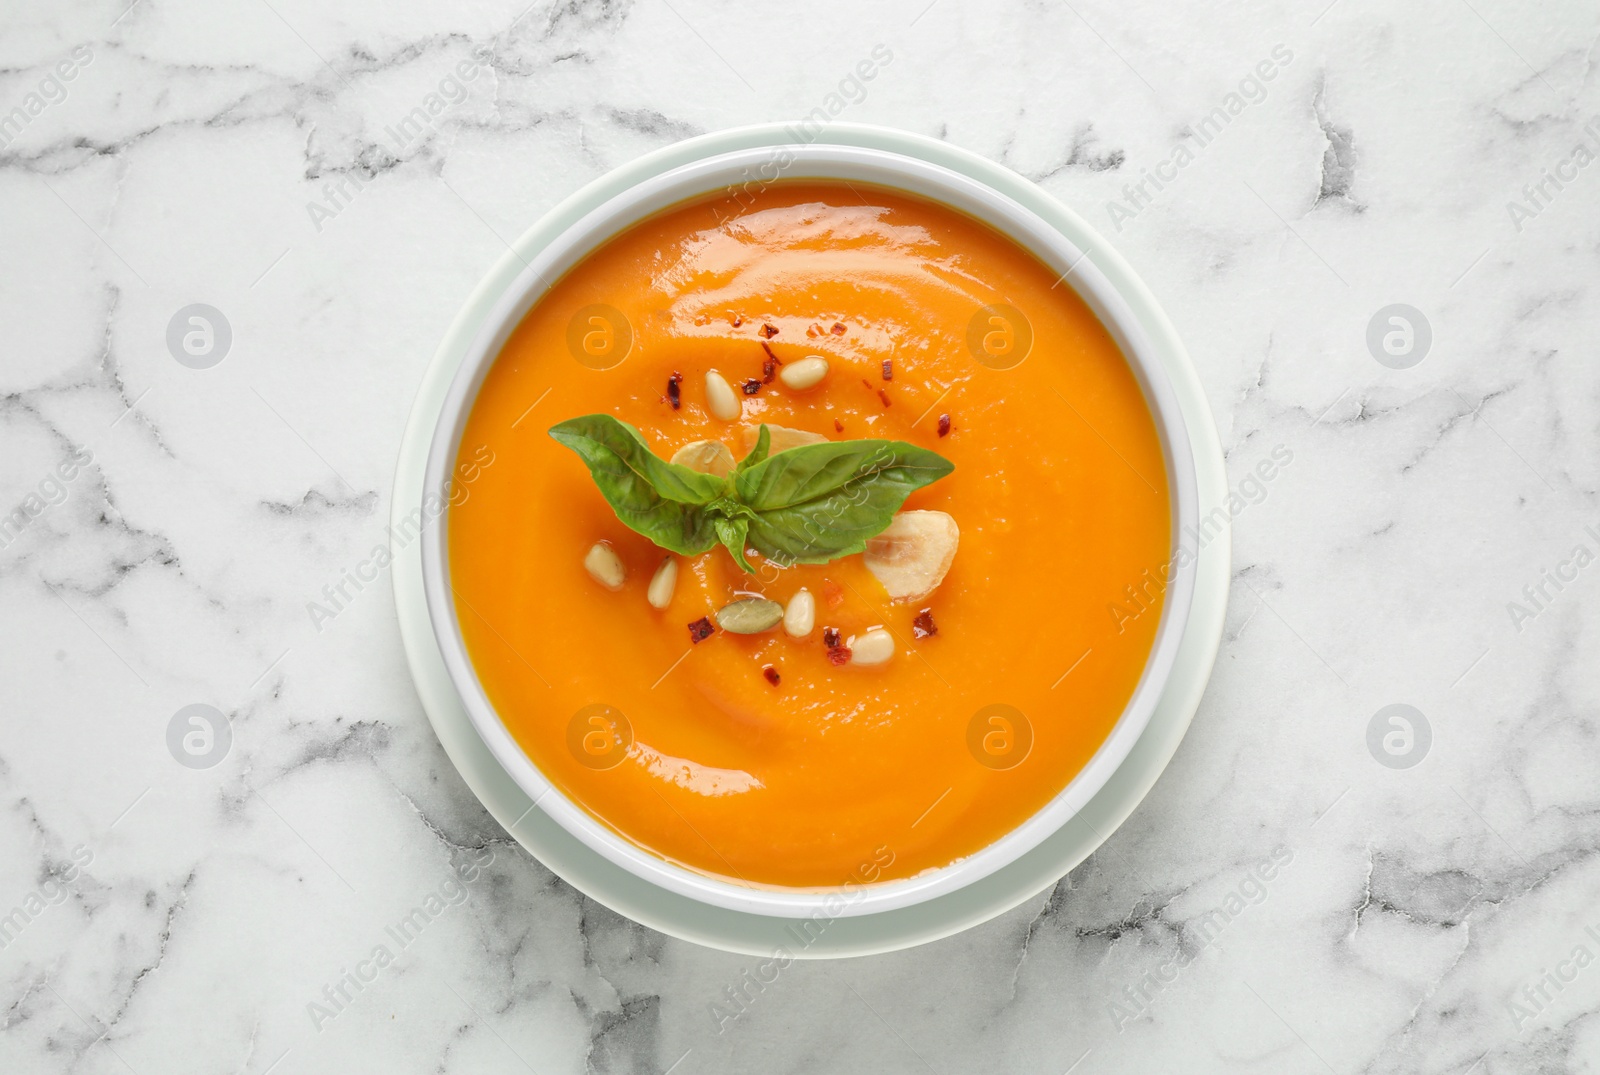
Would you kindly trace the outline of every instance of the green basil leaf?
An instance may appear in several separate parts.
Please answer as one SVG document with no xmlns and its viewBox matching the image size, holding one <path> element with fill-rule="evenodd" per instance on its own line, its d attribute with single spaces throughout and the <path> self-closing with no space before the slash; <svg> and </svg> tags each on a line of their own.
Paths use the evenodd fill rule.
<svg viewBox="0 0 1600 1075">
<path fill-rule="evenodd" d="M 771 434 L 767 425 L 763 422 L 759 428 L 757 442 L 749 453 L 736 466 L 733 473 L 735 477 L 768 458 L 770 451 Z"/>
<path fill-rule="evenodd" d="M 746 557 L 745 548 L 750 521 L 747 517 L 741 515 L 732 517 L 714 516 L 713 523 L 717 538 L 728 550 L 735 560 L 744 571 L 752 574 L 755 570 Z"/>
<path fill-rule="evenodd" d="M 634 427 L 611 416 L 595 414 L 567 420 L 551 428 L 550 436 L 575 451 L 588 467 L 594 481 L 622 523 L 666 549 L 685 555 L 697 555 L 715 546 L 719 540 L 714 523 L 715 514 L 705 506 L 727 492 L 727 481 L 664 461 L 654 454 Z"/>
<path fill-rule="evenodd" d="M 749 524 L 748 541 L 759 553 L 781 563 L 823 563 L 864 550 L 868 539 L 885 529 L 910 493 L 952 472 L 955 465 L 932 451 L 899 441 L 859 440 L 800 446 L 769 456 L 733 478 L 735 494 L 755 514 Z"/>
</svg>

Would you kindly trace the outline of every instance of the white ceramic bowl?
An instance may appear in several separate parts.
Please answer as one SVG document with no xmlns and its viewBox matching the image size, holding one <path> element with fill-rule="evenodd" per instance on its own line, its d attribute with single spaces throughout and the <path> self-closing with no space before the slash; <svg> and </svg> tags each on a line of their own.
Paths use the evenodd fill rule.
<svg viewBox="0 0 1600 1075">
<path fill-rule="evenodd" d="M 718 908 L 783 918 L 850 917 L 905 908 L 956 891 L 1007 866 L 1066 824 L 1112 776 L 1144 731 L 1173 666 L 1195 592 L 1195 562 L 1176 557 L 1182 532 L 1197 523 L 1197 495 L 1191 444 L 1175 393 L 1128 305 L 1080 249 L 1035 214 L 987 185 L 927 161 L 871 148 L 845 145 L 796 145 L 746 149 L 713 156 L 652 176 L 584 215 L 534 257 L 500 298 L 470 347 L 449 389 L 430 446 L 423 489 L 445 490 L 468 416 L 484 378 L 516 326 L 553 282 L 611 237 L 669 206 L 755 180 L 832 179 L 874 184 L 934 200 L 977 218 L 1011 238 L 1064 278 L 1095 312 L 1129 361 L 1153 415 L 1162 444 L 1173 510 L 1170 543 L 1175 562 L 1155 640 L 1141 679 L 1109 737 L 1067 787 L 1023 824 L 982 850 L 947 866 L 906 879 L 852 887 L 844 899 L 840 889 L 789 889 L 743 885 L 686 870 L 621 837 L 554 788 L 509 733 L 480 685 L 460 632 L 450 588 L 447 548 L 448 510 L 434 513 L 422 533 L 422 575 L 429 616 L 448 673 L 479 735 L 498 761 L 540 809 L 587 847 L 646 882 Z"/>
</svg>

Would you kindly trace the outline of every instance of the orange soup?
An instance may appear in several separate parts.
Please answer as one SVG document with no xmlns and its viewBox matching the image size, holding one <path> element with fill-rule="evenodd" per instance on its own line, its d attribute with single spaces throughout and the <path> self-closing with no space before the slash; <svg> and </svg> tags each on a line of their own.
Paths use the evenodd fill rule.
<svg viewBox="0 0 1600 1075">
<path fill-rule="evenodd" d="M 542 772 L 571 799 L 626 839 L 684 867 L 739 883 L 819 888 L 908 877 L 975 853 L 1020 825 L 1063 789 L 1103 743 L 1140 679 L 1156 633 L 1172 536 L 1166 473 L 1155 423 L 1127 361 L 1086 304 L 1033 255 L 985 225 L 936 203 L 856 184 L 791 181 L 739 199 L 719 196 L 676 207 L 629 229 L 574 267 L 524 318 L 488 374 L 465 427 L 457 471 L 473 478 L 448 515 L 448 558 L 458 617 L 477 676 L 504 722 Z M 621 522 L 581 458 L 548 433 L 557 423 L 592 414 L 629 422 L 662 460 L 694 441 L 718 441 L 739 459 L 763 422 L 786 440 L 894 440 L 939 454 L 954 471 L 912 492 L 900 510 L 947 527 L 954 554 L 932 592 L 907 594 L 858 552 L 822 564 L 749 554 L 750 574 L 720 544 L 696 555 L 672 555 Z M 721 609 L 759 596 L 789 611 L 803 588 L 814 611 L 809 631 L 797 638 L 784 622 L 747 634 L 720 627 Z M 707 381 L 711 370 L 733 391 L 733 405 Z M 826 367 L 818 382 L 791 374 Z"/>
</svg>

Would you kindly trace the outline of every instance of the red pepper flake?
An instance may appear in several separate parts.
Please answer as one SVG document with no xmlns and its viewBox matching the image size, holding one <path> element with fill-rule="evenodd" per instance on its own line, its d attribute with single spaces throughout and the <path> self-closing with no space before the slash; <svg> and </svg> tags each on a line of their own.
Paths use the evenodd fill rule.
<svg viewBox="0 0 1600 1075">
<path fill-rule="evenodd" d="M 831 649 L 839 647 L 840 643 L 840 632 L 837 628 L 829 627 L 824 627 L 823 634 L 823 639 L 825 647 Z"/>
<path fill-rule="evenodd" d="M 679 372 L 674 372 L 669 378 L 667 384 L 667 396 L 672 409 L 677 410 L 681 408 L 681 384 L 684 376 Z"/>
<path fill-rule="evenodd" d="M 744 381 L 741 387 L 745 395 L 754 395 L 758 393 L 765 381 L 756 379 L 751 379 Z"/>
<path fill-rule="evenodd" d="M 830 332 L 836 335 L 843 335 L 847 331 L 845 324 L 836 321 L 831 327 Z"/>
<path fill-rule="evenodd" d="M 825 579 L 822 588 L 826 605 L 830 609 L 836 609 L 844 603 L 845 597 L 843 589 L 837 582 Z"/>
<path fill-rule="evenodd" d="M 763 373 L 762 384 L 769 384 L 775 379 L 777 369 L 782 363 L 766 342 L 762 340 L 761 345 L 767 356 L 763 363 Z"/>
<path fill-rule="evenodd" d="M 938 629 L 932 617 L 931 608 L 923 608 L 913 620 L 913 634 L 915 639 L 922 639 L 938 635 Z"/>
<path fill-rule="evenodd" d="M 951 416 L 947 413 L 939 415 L 938 422 L 938 436 L 942 438 L 948 435 L 951 430 Z"/>
<path fill-rule="evenodd" d="M 759 330 L 762 336 L 769 339 L 779 333 L 779 329 L 771 324 L 763 324 L 762 328 Z"/>
<path fill-rule="evenodd" d="M 880 388 L 876 391 L 884 407 L 887 407 L 891 406 L 891 401 L 887 394 L 886 390 Z"/>
<path fill-rule="evenodd" d="M 892 359 L 884 359 L 882 362 L 882 379 L 885 381 L 893 381 Z"/>
<path fill-rule="evenodd" d="M 832 647 L 827 650 L 827 658 L 834 666 L 842 666 L 850 662 L 852 654 L 851 648 L 841 645 Z"/>
<path fill-rule="evenodd" d="M 774 666 L 770 665 L 763 666 L 763 675 L 771 685 L 775 687 L 779 685 L 781 676 Z"/>
<path fill-rule="evenodd" d="M 732 327 L 739 328 L 742 324 L 742 316 L 736 314 L 731 323 Z"/>
<path fill-rule="evenodd" d="M 844 432 L 844 425 L 842 421 L 836 418 L 834 420 L 835 432 Z"/>
<path fill-rule="evenodd" d="M 688 624 L 688 628 L 692 643 L 697 644 L 712 635 L 715 632 L 709 617 L 702 617 L 697 620 Z"/>
</svg>

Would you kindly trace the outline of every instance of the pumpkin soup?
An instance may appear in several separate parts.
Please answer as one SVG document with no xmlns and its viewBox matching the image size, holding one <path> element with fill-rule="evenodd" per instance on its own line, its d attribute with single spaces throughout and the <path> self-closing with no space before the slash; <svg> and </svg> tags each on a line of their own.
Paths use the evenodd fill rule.
<svg viewBox="0 0 1600 1075">
<path fill-rule="evenodd" d="M 448 558 L 459 623 L 478 677 L 500 717 L 541 771 L 571 799 L 627 839 L 682 866 L 738 883 L 813 888 L 908 877 L 974 853 L 1020 825 L 1062 790 L 1105 740 L 1139 682 L 1157 630 L 1172 539 L 1167 480 L 1156 426 L 1128 363 L 1085 303 L 1030 253 L 981 223 L 935 203 L 858 184 L 787 181 L 749 197 L 715 196 L 670 209 L 623 232 L 568 272 L 524 317 L 487 375 L 465 425 L 458 462 L 494 458 L 448 515 Z"/>
</svg>

